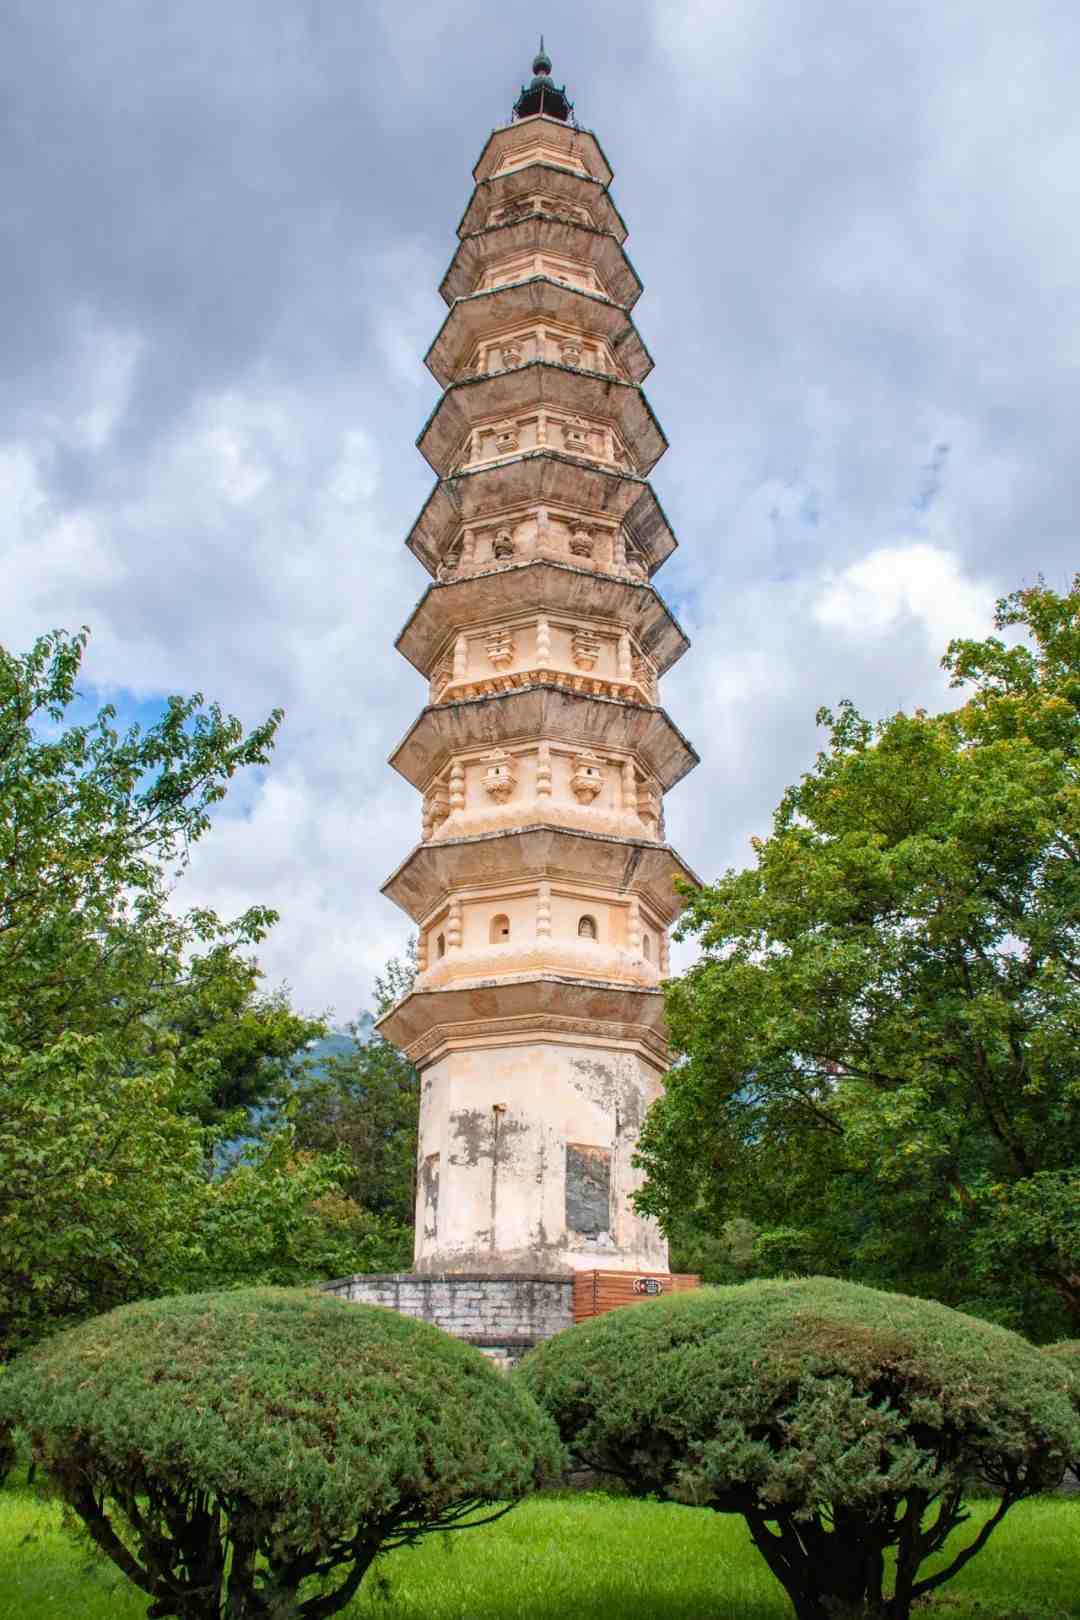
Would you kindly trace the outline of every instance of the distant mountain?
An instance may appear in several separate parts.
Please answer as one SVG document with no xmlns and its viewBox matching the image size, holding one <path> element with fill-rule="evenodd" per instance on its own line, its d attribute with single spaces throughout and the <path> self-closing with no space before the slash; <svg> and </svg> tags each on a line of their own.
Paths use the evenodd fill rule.
<svg viewBox="0 0 1080 1620">
<path fill-rule="evenodd" d="M 346 1056 L 355 1041 L 365 1042 L 371 1039 L 374 1032 L 374 1016 L 366 1011 L 359 1015 L 355 1022 L 356 1034 L 351 1034 L 341 1029 L 332 1030 L 328 1035 L 312 1042 L 305 1051 L 315 1073 L 322 1073 L 326 1061 L 333 1057 Z"/>
</svg>

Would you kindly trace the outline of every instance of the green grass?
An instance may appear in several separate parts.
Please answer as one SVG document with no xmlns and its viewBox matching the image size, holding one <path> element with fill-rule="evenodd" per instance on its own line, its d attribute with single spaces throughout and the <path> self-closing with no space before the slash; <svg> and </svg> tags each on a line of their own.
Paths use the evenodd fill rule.
<svg viewBox="0 0 1080 1620">
<path fill-rule="evenodd" d="M 382 1564 L 383 1589 L 372 1582 L 347 1613 L 355 1620 L 791 1620 L 786 1600 L 751 1547 L 742 1521 L 692 1509 L 597 1496 L 560 1496 L 534 1499 L 491 1528 L 435 1539 L 390 1555 Z M 1080 1500 L 1042 1499 L 1016 1507 L 984 1551 L 924 1610 L 927 1620 L 1080 1620 Z M 60 1509 L 25 1489 L 10 1487 L 0 1494 L 0 1618 L 11 1620 L 145 1620 L 146 1602 L 112 1567 L 91 1556 L 62 1525 Z"/>
</svg>

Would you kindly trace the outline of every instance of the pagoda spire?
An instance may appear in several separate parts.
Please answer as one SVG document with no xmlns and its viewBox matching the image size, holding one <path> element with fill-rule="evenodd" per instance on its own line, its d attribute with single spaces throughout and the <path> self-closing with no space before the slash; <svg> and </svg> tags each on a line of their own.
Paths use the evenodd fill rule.
<svg viewBox="0 0 1080 1620">
<path fill-rule="evenodd" d="M 545 48 L 543 35 L 541 33 L 539 50 L 532 63 L 533 80 L 527 85 L 523 85 L 513 110 L 515 120 L 541 115 L 567 122 L 573 122 L 573 104 L 567 97 L 565 85 L 557 88 L 552 79 L 552 61 Z"/>
</svg>

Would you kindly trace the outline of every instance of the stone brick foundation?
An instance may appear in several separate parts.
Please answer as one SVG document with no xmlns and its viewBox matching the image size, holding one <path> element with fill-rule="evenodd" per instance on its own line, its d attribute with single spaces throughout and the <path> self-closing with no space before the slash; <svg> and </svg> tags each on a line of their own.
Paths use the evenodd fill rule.
<svg viewBox="0 0 1080 1620">
<path fill-rule="evenodd" d="M 515 1364 L 531 1347 L 573 1324 L 573 1276 L 544 1274 L 427 1274 L 395 1273 L 347 1277 L 322 1284 L 322 1289 L 350 1302 L 380 1305 L 428 1322 L 470 1343 L 503 1367 Z"/>
</svg>

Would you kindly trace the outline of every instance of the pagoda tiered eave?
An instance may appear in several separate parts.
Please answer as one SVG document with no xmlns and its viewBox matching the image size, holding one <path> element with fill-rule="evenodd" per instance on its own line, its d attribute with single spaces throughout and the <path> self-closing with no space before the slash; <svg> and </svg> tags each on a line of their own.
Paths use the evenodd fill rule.
<svg viewBox="0 0 1080 1620">
<path fill-rule="evenodd" d="M 621 579 L 554 560 L 538 558 L 430 585 L 399 635 L 395 646 L 421 674 L 429 677 L 450 636 L 490 618 L 543 610 L 606 622 L 629 631 L 653 663 L 658 676 L 664 674 L 687 650 L 690 642 L 655 588 L 645 582 Z"/>
<path fill-rule="evenodd" d="M 539 191 L 559 206 L 575 210 L 569 217 L 577 218 L 576 210 L 582 207 L 595 226 L 610 233 L 621 243 L 628 237 L 628 229 L 604 182 L 589 175 L 574 172 L 542 160 L 536 160 L 525 165 L 485 179 L 476 186 L 456 231 L 459 239 L 471 234 L 490 222 L 491 215 L 516 199 Z"/>
<path fill-rule="evenodd" d="M 634 892 L 646 899 L 666 927 L 674 921 L 684 902 L 674 889 L 675 880 L 696 888 L 701 882 L 670 846 L 662 842 L 584 831 L 539 820 L 500 831 L 419 843 L 384 884 L 381 891 L 418 924 L 424 923 L 454 892 L 535 879 L 570 880 L 624 896 Z"/>
<path fill-rule="evenodd" d="M 667 791 L 700 762 L 697 753 L 662 708 L 578 692 L 556 683 L 538 682 L 513 690 L 429 705 L 420 714 L 388 762 L 419 791 L 426 792 L 433 778 L 447 767 L 455 755 L 478 748 L 542 739 L 571 743 L 584 748 L 609 750 L 636 757 Z"/>
<path fill-rule="evenodd" d="M 482 277 L 489 274 L 501 280 L 520 279 L 512 267 L 518 259 L 538 272 L 542 267 L 536 259 L 549 260 L 563 271 L 567 282 L 601 294 L 628 309 L 633 307 L 644 288 L 618 238 L 592 225 L 537 211 L 509 222 L 484 227 L 461 240 L 439 288 L 440 294 L 448 305 L 476 290 Z M 596 284 L 585 284 L 588 277 Z"/>
<path fill-rule="evenodd" d="M 612 982 L 582 980 L 565 974 L 543 973 L 504 982 L 499 978 L 410 992 L 375 1023 L 379 1033 L 406 1053 L 412 1063 L 424 1068 L 458 1043 L 501 1043 L 526 1040 L 532 1035 L 598 1047 L 644 1047 L 660 1071 L 668 1066 L 662 994 L 657 989 Z"/>
<path fill-rule="evenodd" d="M 614 175 L 598 140 L 591 131 L 539 114 L 500 126 L 492 131 L 472 171 L 473 178 L 476 183 L 529 161 L 533 150 L 539 147 L 558 157 L 560 164 L 569 169 L 595 179 L 605 186 L 610 185 Z"/>
<path fill-rule="evenodd" d="M 649 574 L 654 573 L 678 546 L 662 507 L 650 485 L 639 474 L 604 466 L 586 458 L 547 448 L 523 452 L 496 463 L 458 471 L 437 482 L 406 539 L 406 545 L 432 575 L 436 574 L 454 535 L 469 525 L 506 517 L 539 506 L 558 508 L 623 527 L 639 550 Z"/>
<path fill-rule="evenodd" d="M 424 361 L 441 386 L 447 387 L 462 373 L 480 343 L 487 338 L 493 346 L 500 335 L 511 334 L 522 324 L 535 320 L 553 323 L 564 330 L 579 330 L 604 341 L 625 378 L 632 383 L 641 383 L 653 368 L 653 360 L 626 310 L 597 293 L 584 291 L 543 275 L 537 275 L 464 296 L 454 302 Z M 485 366 L 484 370 L 504 368 Z"/>
<path fill-rule="evenodd" d="M 443 394 L 417 439 L 417 447 L 440 477 L 449 476 L 468 455 L 468 437 L 477 427 L 487 427 L 493 443 L 480 451 L 476 459 L 491 460 L 499 457 L 498 431 L 505 420 L 516 426 L 508 436 L 516 442 L 504 453 L 540 445 L 521 446 L 516 424 L 529 412 L 545 406 L 556 414 L 556 426 L 564 440 L 576 432 L 589 443 L 614 430 L 635 471 L 645 477 L 668 448 L 667 440 L 641 388 L 605 374 L 586 372 L 544 360 L 533 360 L 513 369 L 453 383 Z M 610 460 L 617 449 L 604 456 L 595 448 L 592 457 Z"/>
</svg>

